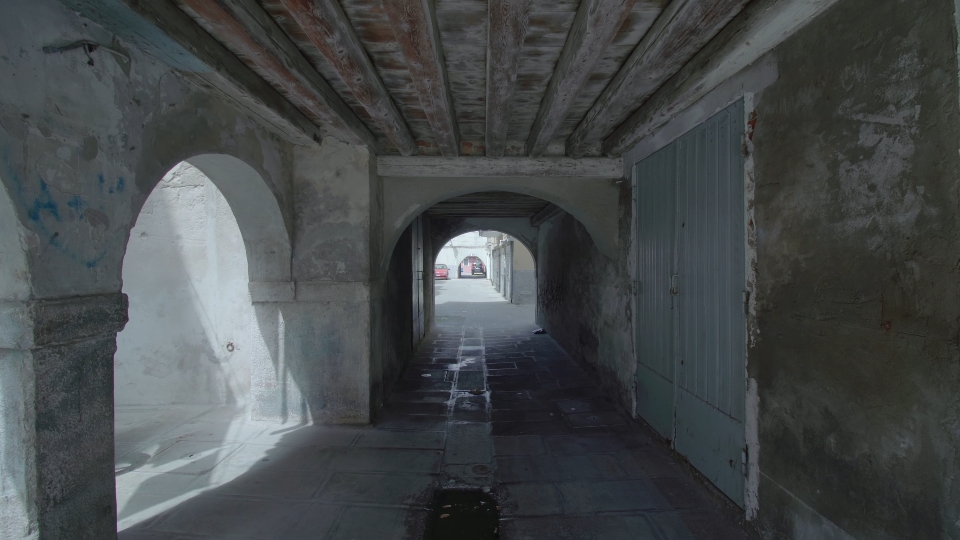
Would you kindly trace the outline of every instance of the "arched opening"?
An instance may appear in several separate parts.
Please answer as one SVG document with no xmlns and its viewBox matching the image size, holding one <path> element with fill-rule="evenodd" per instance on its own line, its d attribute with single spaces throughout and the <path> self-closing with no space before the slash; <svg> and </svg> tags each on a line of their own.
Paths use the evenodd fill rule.
<svg viewBox="0 0 960 540">
<path fill-rule="evenodd" d="M 470 254 L 463 258 L 457 265 L 457 278 L 487 278 L 487 266 L 479 255 Z"/>
<path fill-rule="evenodd" d="M 264 367 L 262 338 L 250 292 L 250 282 L 289 279 L 289 238 L 275 200 L 257 172 L 235 157 L 205 154 L 177 164 L 158 182 L 144 202 L 128 240 L 122 268 L 123 292 L 129 297 L 129 322 L 117 338 L 114 371 L 116 478 L 119 531 L 133 527 L 221 482 L 224 476 L 213 469 L 237 449 L 237 434 L 256 429 L 249 421 L 252 372 Z"/>
<path fill-rule="evenodd" d="M 452 197 L 434 204 L 413 219 L 397 238 L 386 264 L 382 312 L 383 352 L 379 366 L 374 366 L 374 395 L 381 401 L 391 392 L 390 388 L 432 329 L 441 333 L 461 326 L 469 318 L 478 316 L 478 310 L 503 310 L 503 314 L 487 313 L 487 320 L 516 326 L 518 332 L 532 332 L 535 328 L 537 297 L 537 247 L 540 224 L 564 212 L 544 199 L 525 194 L 503 191 L 481 191 Z"/>
<path fill-rule="evenodd" d="M 434 299 L 434 324 L 444 324 L 461 319 L 463 314 L 478 309 L 488 311 L 492 316 L 520 324 L 532 324 L 535 318 L 534 313 L 536 301 L 536 271 L 533 256 L 524 244 L 511 235 L 499 231 L 479 230 L 461 234 L 444 243 L 435 256 L 433 283 Z M 470 305 L 476 303 L 492 304 L 481 308 Z"/>
</svg>

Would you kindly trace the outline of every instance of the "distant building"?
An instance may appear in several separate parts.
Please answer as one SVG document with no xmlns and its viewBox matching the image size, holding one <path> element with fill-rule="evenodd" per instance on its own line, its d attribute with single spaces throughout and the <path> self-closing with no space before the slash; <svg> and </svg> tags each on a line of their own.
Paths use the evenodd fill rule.
<svg viewBox="0 0 960 540">
<path fill-rule="evenodd" d="M 477 256 L 485 265 L 489 265 L 487 250 L 487 238 L 483 237 L 479 231 L 473 231 L 456 237 L 447 243 L 439 252 L 436 259 L 436 264 L 446 264 L 450 270 L 450 279 L 456 279 L 460 276 L 457 270 L 458 265 L 466 258 L 470 256 Z"/>
</svg>

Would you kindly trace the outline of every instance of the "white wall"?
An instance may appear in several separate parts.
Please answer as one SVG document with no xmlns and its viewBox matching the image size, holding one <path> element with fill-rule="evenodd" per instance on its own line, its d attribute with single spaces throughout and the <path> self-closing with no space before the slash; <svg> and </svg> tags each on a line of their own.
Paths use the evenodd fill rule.
<svg viewBox="0 0 960 540">
<path fill-rule="evenodd" d="M 457 266 L 467 256 L 474 255 L 478 257 L 489 267 L 489 258 L 486 249 L 487 238 L 481 237 L 479 231 L 473 231 L 456 237 L 446 244 L 439 252 L 436 259 L 436 264 L 446 264 L 450 270 L 450 279 L 457 279 Z"/>
<path fill-rule="evenodd" d="M 244 341 L 254 320 L 248 289 L 248 266 L 242 238 L 234 216 L 219 190 L 197 169 L 182 162 L 165 176 L 148 198 L 131 233 L 122 269 L 123 289 L 130 299 L 129 322 L 117 338 L 118 348 L 115 358 L 115 396 L 117 405 L 162 404 L 243 403 L 249 391 L 251 344 Z"/>
</svg>

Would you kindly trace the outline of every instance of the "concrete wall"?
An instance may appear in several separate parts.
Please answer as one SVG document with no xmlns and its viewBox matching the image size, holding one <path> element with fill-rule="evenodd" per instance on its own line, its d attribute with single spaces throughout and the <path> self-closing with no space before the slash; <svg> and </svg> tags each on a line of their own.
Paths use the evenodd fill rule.
<svg viewBox="0 0 960 540">
<path fill-rule="evenodd" d="M 510 242 L 505 240 L 503 235 L 499 235 L 493 240 L 494 244 L 488 245 L 487 250 L 488 257 L 489 262 L 487 264 L 488 278 L 495 289 L 502 296 L 510 302 L 511 296 L 511 289 L 512 247 Z"/>
<path fill-rule="evenodd" d="M 414 346 L 412 338 L 412 306 L 413 302 L 411 282 L 412 277 L 411 232 L 408 228 L 401 237 L 395 248 L 385 280 L 383 299 L 383 349 L 382 360 L 372 380 L 377 388 L 378 401 L 382 404 L 395 378 L 409 359 Z"/>
<path fill-rule="evenodd" d="M 4 496 L 17 493 L 18 505 L 2 505 L 18 516 L 1 516 L 2 527 L 16 530 L 7 536 L 26 537 L 38 531 L 45 537 L 102 539 L 116 534 L 113 449 L 113 362 L 117 333 L 127 321 L 127 300 L 121 292 L 121 270 L 129 233 L 140 209 L 163 175 L 179 162 L 200 154 L 239 155 L 257 173 L 262 191 L 239 189 L 257 199 L 261 208 L 274 207 L 281 231 L 289 225 L 290 145 L 222 99 L 65 9 L 59 2 L 40 0 L 33 2 L 6 2 L 0 24 L 0 180 L 14 207 L 0 223 L 4 240 L 20 237 L 29 273 L 29 298 L 23 288 L 0 308 L 2 342 L 4 447 L 10 445 L 17 451 L 4 450 L 2 467 Z M 259 280 L 289 279 L 289 263 L 272 265 L 266 243 L 249 245 L 260 256 L 251 266 Z M 44 46 L 70 44 L 80 39 L 108 44 L 121 54 L 113 54 L 101 47 L 88 58 L 81 49 L 44 55 Z M 247 207 L 236 215 L 257 215 L 257 207 Z M 282 250 L 282 244 L 273 242 L 273 251 Z"/>
<path fill-rule="evenodd" d="M 517 239 L 507 234 L 498 234 L 493 237 L 486 251 L 490 260 L 489 269 L 489 278 L 495 289 L 508 301 L 515 304 L 533 304 L 536 300 L 536 270 L 534 258 L 530 251 Z"/>
<path fill-rule="evenodd" d="M 377 238 L 380 183 L 368 151 L 327 138 L 320 148 L 297 147 L 293 149 L 292 186 L 295 195 L 290 203 L 296 229 L 291 266 L 292 282 L 262 284 L 267 292 L 282 284 L 283 295 L 267 294 L 255 297 L 255 312 L 261 334 L 259 359 L 252 367 L 252 413 L 255 418 L 286 421 L 361 423 L 369 421 L 371 410 L 371 369 L 375 368 L 379 352 L 377 336 L 381 314 L 374 301 L 382 292 L 378 266 L 372 261 L 379 253 L 371 248 L 371 238 Z"/>
<path fill-rule="evenodd" d="M 193 166 L 183 162 L 168 173 L 147 199 L 131 232 L 123 267 L 123 292 L 130 298 L 129 323 L 118 336 L 115 357 L 114 395 L 117 405 L 142 405 L 200 403 L 244 403 L 249 390 L 251 342 L 247 339 L 252 331 L 253 309 L 249 298 L 246 255 L 239 227 L 227 202 L 211 181 Z"/>
<path fill-rule="evenodd" d="M 419 343 L 413 340 L 413 274 L 414 262 L 412 258 L 413 226 L 403 232 L 391 256 L 388 269 L 384 277 L 383 295 L 381 300 L 382 322 L 381 338 L 382 352 L 375 369 L 371 370 L 371 393 L 375 411 L 385 402 L 392 388 L 413 356 Z M 430 241 L 423 241 L 424 293 L 425 306 L 424 313 L 425 331 L 429 331 L 434 319 L 434 282 L 432 269 L 434 257 Z M 425 239 L 430 239 L 430 220 L 424 216 L 422 233 Z"/>
<path fill-rule="evenodd" d="M 562 213 L 541 225 L 537 250 L 537 321 L 571 355 L 586 362 L 596 370 L 602 385 L 612 398 L 627 410 L 633 410 L 635 365 L 633 348 L 631 303 L 632 293 L 628 271 L 630 247 L 631 197 L 629 182 L 620 182 L 618 210 L 610 209 L 618 215 L 619 241 L 618 255 L 615 261 L 600 252 L 581 223 L 568 213 Z"/>
<path fill-rule="evenodd" d="M 960 350 L 960 284 L 957 267 L 960 238 L 958 180 L 960 176 L 955 7 L 950 0 L 845 0 L 776 49 L 781 78 L 758 96 L 755 139 L 757 266 L 756 342 L 749 352 L 749 372 L 759 387 L 761 485 L 758 515 L 767 538 L 960 538 L 960 401 Z"/>
<path fill-rule="evenodd" d="M 531 253 L 521 242 L 514 241 L 513 245 L 512 292 L 512 303 L 517 304 L 532 304 L 536 302 L 536 269 L 535 262 Z"/>
</svg>

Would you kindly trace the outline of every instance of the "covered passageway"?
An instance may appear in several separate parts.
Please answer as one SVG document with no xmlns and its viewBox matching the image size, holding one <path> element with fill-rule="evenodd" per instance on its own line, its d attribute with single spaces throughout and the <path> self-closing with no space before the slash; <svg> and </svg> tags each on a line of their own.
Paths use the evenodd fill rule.
<svg viewBox="0 0 960 540">
<path fill-rule="evenodd" d="M 467 530 L 502 540 L 960 539 L 960 280 L 960 95 L 958 2 L 954 0 L 35 0 L 2 3 L 0 46 L 0 540 L 346 539 L 363 540 L 466 538 Z"/>
</svg>

